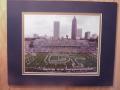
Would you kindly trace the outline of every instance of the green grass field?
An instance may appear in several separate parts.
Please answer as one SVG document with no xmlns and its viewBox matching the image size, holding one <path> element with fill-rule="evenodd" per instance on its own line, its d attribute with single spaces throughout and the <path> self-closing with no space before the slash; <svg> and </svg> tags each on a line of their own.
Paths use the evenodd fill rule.
<svg viewBox="0 0 120 90">
<path fill-rule="evenodd" d="M 71 54 L 55 54 L 55 56 L 52 52 L 52 54 L 48 53 L 37 53 L 36 56 L 34 56 L 31 54 L 27 54 L 25 57 L 25 69 L 26 71 L 39 72 L 44 72 L 43 68 L 47 68 L 52 69 L 54 68 L 55 70 L 60 69 L 64 69 L 64 71 L 67 67 L 68 69 L 70 68 L 74 69 L 75 68 L 95 68 L 96 71 L 97 67 L 97 57 L 95 55 L 88 53 Z"/>
</svg>

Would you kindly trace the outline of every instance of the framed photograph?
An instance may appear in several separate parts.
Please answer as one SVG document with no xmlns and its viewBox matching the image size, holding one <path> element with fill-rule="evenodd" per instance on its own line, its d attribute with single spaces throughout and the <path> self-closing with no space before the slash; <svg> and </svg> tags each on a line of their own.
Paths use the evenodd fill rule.
<svg viewBox="0 0 120 90">
<path fill-rule="evenodd" d="M 69 13 L 49 12 L 24 12 L 22 13 L 23 35 L 23 40 L 22 38 L 23 44 L 23 57 L 22 62 L 23 67 L 22 74 L 25 75 L 41 75 L 70 76 L 99 76 L 100 72 L 100 50 L 101 28 L 102 14 L 90 13 Z"/>
<path fill-rule="evenodd" d="M 21 0 L 23 1 L 15 0 L 8 0 L 8 6 L 7 17 L 8 39 L 8 83 L 11 85 L 63 85 L 80 86 L 84 85 L 89 86 L 109 86 L 113 84 L 114 66 L 115 44 L 116 25 L 117 5 L 116 3 L 106 2 L 97 2 L 63 1 L 33 1 Z"/>
</svg>

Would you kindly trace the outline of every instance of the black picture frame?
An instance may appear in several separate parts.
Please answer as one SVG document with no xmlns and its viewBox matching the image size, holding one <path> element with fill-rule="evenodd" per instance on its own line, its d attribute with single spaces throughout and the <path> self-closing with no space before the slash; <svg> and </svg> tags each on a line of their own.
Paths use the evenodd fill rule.
<svg viewBox="0 0 120 90">
<path fill-rule="evenodd" d="M 109 86 L 113 85 L 114 67 L 115 45 L 116 29 L 117 4 L 118 3 L 108 2 L 93 2 L 73 1 L 34 1 L 20 0 L 22 1 L 16 0 L 8 0 L 7 5 L 7 37 L 8 59 L 8 84 L 11 85 L 59 85 L 78 86 Z M 75 12 L 84 13 L 102 13 L 102 26 L 101 43 L 101 47 L 100 66 L 100 75 L 98 76 L 52 76 L 46 75 L 48 76 L 43 75 L 39 76 L 40 75 L 22 75 L 22 16 L 21 12 L 70 12 L 77 13 Z"/>
</svg>

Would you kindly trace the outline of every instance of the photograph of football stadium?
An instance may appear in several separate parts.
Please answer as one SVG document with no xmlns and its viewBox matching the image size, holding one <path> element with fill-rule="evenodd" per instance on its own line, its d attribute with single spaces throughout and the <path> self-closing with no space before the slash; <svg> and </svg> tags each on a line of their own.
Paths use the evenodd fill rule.
<svg viewBox="0 0 120 90">
<path fill-rule="evenodd" d="M 100 70 L 100 58 L 101 38 L 101 14 L 89 13 L 43 13 L 45 12 L 41 13 L 24 12 L 23 14 L 22 12 L 22 20 L 23 26 L 22 24 L 23 30 L 23 52 L 22 69 L 23 75 L 56 75 L 75 76 L 99 76 Z"/>
</svg>

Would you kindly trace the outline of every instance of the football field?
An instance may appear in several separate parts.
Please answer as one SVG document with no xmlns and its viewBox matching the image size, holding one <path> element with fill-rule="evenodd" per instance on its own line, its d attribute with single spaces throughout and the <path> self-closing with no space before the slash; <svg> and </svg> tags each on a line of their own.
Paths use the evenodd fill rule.
<svg viewBox="0 0 120 90">
<path fill-rule="evenodd" d="M 38 53 L 34 56 L 31 54 L 26 55 L 25 58 L 25 69 L 26 71 L 39 72 L 52 72 L 50 71 L 55 72 L 85 72 L 86 69 L 88 72 L 95 72 L 97 69 L 97 59 L 95 55 L 87 53 L 71 54 L 51 53 Z M 88 68 L 92 68 L 94 68 L 89 71 Z"/>
</svg>

